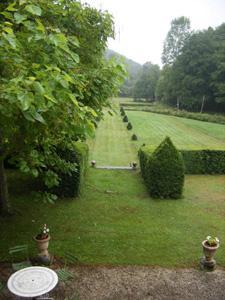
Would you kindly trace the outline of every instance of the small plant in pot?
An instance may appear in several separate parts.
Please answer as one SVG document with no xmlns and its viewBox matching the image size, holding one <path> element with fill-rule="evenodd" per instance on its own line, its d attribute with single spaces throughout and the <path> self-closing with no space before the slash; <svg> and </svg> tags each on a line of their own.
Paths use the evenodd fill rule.
<svg viewBox="0 0 225 300">
<path fill-rule="evenodd" d="M 46 224 L 44 224 L 42 228 L 41 228 L 39 233 L 34 237 L 34 239 L 36 242 L 39 253 L 38 254 L 39 258 L 41 259 L 43 263 L 49 263 L 50 261 L 50 256 L 48 252 L 49 241 L 50 239 L 50 235 L 49 233 L 50 231 Z"/>
<path fill-rule="evenodd" d="M 91 161 L 91 166 L 94 167 L 96 166 L 96 161 L 94 160 Z"/>
<path fill-rule="evenodd" d="M 135 162 L 132 162 L 132 168 L 135 169 L 137 168 L 137 162 L 133 161 Z"/>
<path fill-rule="evenodd" d="M 219 247 L 220 243 L 219 239 L 217 237 L 207 236 L 205 240 L 202 243 L 204 256 L 202 260 L 201 261 L 201 265 L 205 268 L 213 270 L 214 269 L 216 265 L 216 260 L 215 262 L 214 256 L 216 252 Z"/>
</svg>

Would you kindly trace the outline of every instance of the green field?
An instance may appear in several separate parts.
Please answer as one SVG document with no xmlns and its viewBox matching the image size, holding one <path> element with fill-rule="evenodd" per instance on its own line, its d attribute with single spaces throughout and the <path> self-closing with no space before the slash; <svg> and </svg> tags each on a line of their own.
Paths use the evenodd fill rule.
<svg viewBox="0 0 225 300">
<path fill-rule="evenodd" d="M 172 140 L 176 146 L 180 149 L 225 149 L 225 125 L 218 124 L 188 119 L 177 117 L 158 114 L 148 112 L 132 111 L 127 111 L 126 113 L 130 122 L 132 123 L 133 127 L 133 133 L 137 134 L 139 139 L 137 144 L 141 145 L 144 143 L 155 146 L 157 145 L 167 136 L 171 137 Z"/>
<path fill-rule="evenodd" d="M 17 214 L 9 219 L 1 219 L 0 246 L 0 261 L 8 260 L 8 247 L 24 243 L 28 244 L 32 254 L 36 253 L 34 242 L 32 238 L 42 224 L 47 223 L 51 231 L 50 252 L 57 256 L 63 257 L 65 252 L 69 251 L 79 258 L 80 263 L 86 264 L 141 265 L 157 265 L 169 267 L 178 266 L 197 266 L 202 253 L 201 241 L 209 234 L 218 236 L 224 245 L 225 238 L 225 203 L 224 199 L 225 191 L 225 176 L 186 176 L 184 199 L 175 200 L 153 200 L 148 196 L 139 173 L 134 171 L 114 171 L 89 169 L 82 196 L 76 199 L 59 199 L 55 205 L 44 204 L 34 201 L 33 197 L 28 188 L 30 180 L 10 172 L 10 192 L 13 205 Z M 225 259 L 223 245 L 217 254 L 217 261 L 219 265 L 225 265 Z"/>
<path fill-rule="evenodd" d="M 216 258 L 219 265 L 225 265 L 223 242 L 225 238 L 225 176 L 185 176 L 184 198 L 177 200 L 169 200 L 151 199 L 147 192 L 139 171 L 100 170 L 89 167 L 81 196 L 76 199 L 60 199 L 53 205 L 35 202 L 31 189 L 35 181 L 15 171 L 9 171 L 9 189 L 12 202 L 16 214 L 9 218 L 1 218 L 0 247 L 0 261 L 9 260 L 8 247 L 28 243 L 32 255 L 36 253 L 35 246 L 32 238 L 37 232 L 42 224 L 47 223 L 51 231 L 50 252 L 62 258 L 67 250 L 77 256 L 81 264 L 136 265 L 148 265 L 170 267 L 183 267 L 198 266 L 202 251 L 201 242 L 207 235 L 218 236 L 222 242 Z M 144 142 L 148 142 L 150 135 L 152 143 L 158 144 L 165 134 L 171 135 L 176 144 L 184 146 L 189 145 L 200 146 L 207 142 L 223 145 L 223 126 L 178 118 L 139 112 L 129 112 L 129 117 L 135 128 L 134 132 L 143 137 Z M 108 165 L 125 165 L 136 158 L 135 146 L 143 140 L 132 143 L 130 139 L 131 133 L 127 130 L 119 115 L 106 115 L 104 121 L 100 123 L 94 140 L 90 142 L 90 159 L 97 159 L 97 164 Z"/>
<path fill-rule="evenodd" d="M 127 123 L 123 123 L 119 114 L 115 114 L 112 116 L 106 113 L 103 121 L 100 122 L 97 130 L 95 139 L 90 142 L 91 149 L 90 158 L 92 160 L 96 160 L 98 166 L 129 166 L 130 162 L 137 160 L 137 152 L 135 147 L 135 143 L 131 142 L 131 134 L 126 128 Z"/>
</svg>

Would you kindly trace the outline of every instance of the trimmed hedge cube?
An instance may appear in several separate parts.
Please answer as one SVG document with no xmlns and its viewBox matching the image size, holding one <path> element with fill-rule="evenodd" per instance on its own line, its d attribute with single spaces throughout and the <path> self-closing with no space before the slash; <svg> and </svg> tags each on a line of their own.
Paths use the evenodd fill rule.
<svg viewBox="0 0 225 300">
<path fill-rule="evenodd" d="M 176 199 L 181 197 L 183 189 L 184 181 L 184 164 L 182 156 L 179 152 L 175 147 L 168 136 L 156 149 L 153 153 L 147 153 L 144 151 L 139 151 L 140 163 L 143 177 L 145 180 L 148 190 L 150 194 L 153 198 L 171 198 Z"/>
</svg>

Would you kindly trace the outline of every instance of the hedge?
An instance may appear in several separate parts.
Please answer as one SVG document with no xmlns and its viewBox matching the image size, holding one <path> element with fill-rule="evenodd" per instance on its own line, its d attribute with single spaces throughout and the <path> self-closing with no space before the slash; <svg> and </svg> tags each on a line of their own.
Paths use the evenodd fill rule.
<svg viewBox="0 0 225 300">
<path fill-rule="evenodd" d="M 177 199 L 181 197 L 183 189 L 184 181 L 184 165 L 182 156 L 179 152 L 175 147 L 169 137 L 166 137 L 164 141 L 149 155 L 149 153 L 141 150 L 139 153 L 141 170 L 148 190 L 150 194 L 153 198 L 172 198 Z"/>
<path fill-rule="evenodd" d="M 144 108 L 140 107 L 132 108 L 134 107 L 125 107 L 126 111 L 139 111 L 155 113 L 159 114 L 170 115 L 178 117 L 186 118 L 191 119 L 208 122 L 216 123 L 221 124 L 225 124 L 225 117 L 224 115 L 216 114 L 198 113 L 194 112 L 190 112 L 183 110 L 179 110 L 168 108 L 161 108 L 153 106 Z"/>
<path fill-rule="evenodd" d="M 132 142 L 133 141 L 137 141 L 138 139 L 137 135 L 135 134 L 134 133 L 131 137 Z"/>
<path fill-rule="evenodd" d="M 127 128 L 129 130 L 133 129 L 132 128 L 132 124 L 129 122 L 128 121 Z"/>
<path fill-rule="evenodd" d="M 225 174 L 225 151 L 221 150 L 198 149 L 200 150 L 179 150 L 183 157 L 185 169 L 185 174 Z M 149 156 L 153 153 L 154 149 L 152 146 L 142 146 L 139 151 L 140 167 L 141 165 L 142 176 L 145 177 L 145 166 Z"/>
<path fill-rule="evenodd" d="M 126 114 L 123 118 L 123 122 L 128 122 L 128 118 Z"/>
<path fill-rule="evenodd" d="M 77 164 L 77 170 L 73 171 L 69 174 L 62 173 L 58 173 L 59 179 L 60 177 L 60 182 L 58 186 L 54 188 L 52 192 L 54 192 L 57 196 L 62 197 L 75 197 L 79 195 L 84 179 L 84 176 L 87 168 L 88 162 L 88 147 L 85 143 L 77 142 L 74 144 L 74 148 L 73 150 L 69 149 L 58 149 L 58 154 L 60 157 L 68 162 L 75 163 Z"/>
<path fill-rule="evenodd" d="M 185 173 L 188 174 L 225 174 L 225 151 L 221 150 L 210 150 L 204 149 L 206 150 L 181 150 L 182 155 L 183 155 L 185 166 Z"/>
</svg>

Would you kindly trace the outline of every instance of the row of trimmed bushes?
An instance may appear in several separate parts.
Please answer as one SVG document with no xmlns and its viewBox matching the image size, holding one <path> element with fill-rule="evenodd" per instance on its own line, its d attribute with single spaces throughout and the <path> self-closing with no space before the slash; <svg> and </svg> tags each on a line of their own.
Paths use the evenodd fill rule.
<svg viewBox="0 0 225 300">
<path fill-rule="evenodd" d="M 150 106 L 147 108 L 137 108 L 139 107 L 134 108 L 130 107 L 126 107 L 126 110 L 133 111 L 140 111 L 156 113 L 160 114 L 169 115 L 186 118 L 191 119 L 208 122 L 216 123 L 221 124 L 225 124 L 225 116 L 217 114 L 198 113 L 190 112 L 183 110 L 178 110 L 167 108 L 160 108 L 156 106 Z"/>
<path fill-rule="evenodd" d="M 225 174 L 225 151 L 221 150 L 216 150 L 202 149 L 200 150 L 181 150 L 179 151 L 182 155 L 184 161 L 184 165 L 185 169 L 184 170 L 186 174 Z M 143 146 L 139 151 L 140 164 L 143 176 L 145 176 L 145 171 L 144 167 L 147 161 L 154 151 L 153 147 Z"/>
</svg>

